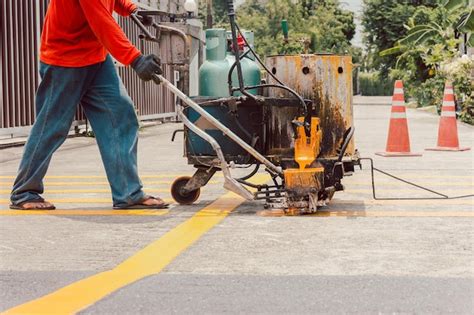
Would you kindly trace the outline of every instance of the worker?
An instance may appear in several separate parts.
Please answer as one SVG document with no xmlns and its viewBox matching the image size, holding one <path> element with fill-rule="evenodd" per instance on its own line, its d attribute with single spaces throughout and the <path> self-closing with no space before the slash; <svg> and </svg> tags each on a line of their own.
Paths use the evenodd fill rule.
<svg viewBox="0 0 474 315">
<path fill-rule="evenodd" d="M 144 55 L 134 46 L 130 42 L 112 15 L 114 11 L 123 16 L 130 16 L 138 8 L 129 0 L 51 0 L 47 11 L 41 36 L 40 69 L 41 82 L 36 94 L 36 120 L 27 141 L 11 195 L 11 209 L 30 210 L 53 210 L 56 206 L 40 197 L 44 191 L 43 180 L 53 154 L 67 138 L 76 110 L 76 106 L 80 103 L 94 131 L 111 190 L 114 209 L 163 208 L 167 206 L 162 199 L 144 194 L 137 170 L 137 159 L 138 121 L 133 104 L 118 75 L 111 55 L 123 65 L 132 67 L 141 79 L 148 81 L 156 78 L 155 74 L 162 74 L 160 60 L 154 55 Z M 90 156 L 77 156 L 78 159 L 90 159 Z"/>
</svg>

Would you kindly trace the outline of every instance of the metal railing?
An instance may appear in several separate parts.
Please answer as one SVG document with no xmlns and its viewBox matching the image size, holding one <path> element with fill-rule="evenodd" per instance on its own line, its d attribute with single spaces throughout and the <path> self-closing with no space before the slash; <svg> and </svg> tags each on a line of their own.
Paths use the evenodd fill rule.
<svg viewBox="0 0 474 315">
<path fill-rule="evenodd" d="M 39 51 L 39 35 L 43 17 L 46 9 L 46 5 L 45 1 L 31 1 L 3 0 L 0 4 L 1 23 L 0 42 L 1 59 L 0 66 L 1 73 L 0 82 L 0 92 L 2 104 L 0 123 L 0 128 L 8 128 L 28 126 L 34 122 L 34 92 L 39 84 L 37 52 Z"/>
<path fill-rule="evenodd" d="M 28 132 L 35 119 L 35 93 L 40 81 L 38 72 L 40 37 L 43 22 L 49 0 L 31 0 L 27 1 L 9 0 L 1 0 L 0 5 L 0 98 L 1 102 L 0 125 L 0 135 L 22 135 Z M 140 81 L 130 68 L 118 67 L 119 72 L 130 95 L 135 104 L 139 115 L 141 119 L 162 119 L 176 117 L 175 104 L 175 98 L 173 94 L 162 87 Z M 118 21 L 131 41 L 144 53 L 155 52 L 158 47 L 152 43 L 143 43 L 138 38 L 139 30 L 129 19 L 120 17 Z M 175 72 L 172 65 L 163 65 L 165 78 L 175 83 Z M 170 53 L 171 37 L 168 42 L 163 40 L 160 50 L 162 57 Z M 85 118 L 79 105 L 73 126 L 82 123 Z"/>
</svg>

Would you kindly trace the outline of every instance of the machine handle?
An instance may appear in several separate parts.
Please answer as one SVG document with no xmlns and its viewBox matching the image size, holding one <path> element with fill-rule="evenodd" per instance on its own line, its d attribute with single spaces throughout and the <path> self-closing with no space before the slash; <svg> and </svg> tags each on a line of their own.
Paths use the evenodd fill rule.
<svg viewBox="0 0 474 315">
<path fill-rule="evenodd" d="M 130 17 L 140 29 L 140 30 L 144 33 L 139 36 L 143 39 L 156 42 L 157 40 L 156 36 L 152 35 L 142 22 L 140 20 L 137 13 L 132 13 L 130 16 Z"/>
</svg>

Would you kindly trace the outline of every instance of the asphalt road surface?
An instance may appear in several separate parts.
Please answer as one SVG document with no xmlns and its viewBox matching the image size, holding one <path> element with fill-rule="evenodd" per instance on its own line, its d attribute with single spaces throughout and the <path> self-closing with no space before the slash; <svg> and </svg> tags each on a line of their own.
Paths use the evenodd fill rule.
<svg viewBox="0 0 474 315">
<path fill-rule="evenodd" d="M 222 176 L 217 176 L 203 189 L 199 201 L 191 206 L 174 205 L 167 211 L 112 211 L 109 189 L 96 145 L 93 138 L 70 138 L 54 157 L 45 182 L 47 199 L 56 203 L 58 211 L 42 213 L 8 211 L 8 197 L 21 154 L 22 147 L 0 150 L 0 310 L 8 313 L 159 314 L 218 314 L 222 313 L 275 314 L 353 313 L 366 314 L 472 314 L 474 297 L 473 260 L 474 202 L 473 198 L 446 200 L 380 201 L 372 199 L 368 165 L 343 181 L 347 191 L 338 193 L 321 215 L 290 217 L 266 217 L 259 215 L 264 205 L 258 202 L 246 202 L 222 188 Z M 423 151 L 436 144 L 438 116 L 409 109 L 408 114 L 413 152 L 423 152 L 423 157 L 385 158 L 373 155 L 385 148 L 390 107 L 374 105 L 355 106 L 356 144 L 362 156 L 374 158 L 377 167 L 450 196 L 472 194 L 474 189 L 473 152 L 439 152 Z M 193 170 L 182 157 L 183 141 L 170 142 L 171 133 L 182 125 L 170 123 L 142 130 L 139 151 L 139 169 L 147 192 L 170 200 L 169 187 L 175 177 L 192 174 Z M 430 197 L 430 194 L 377 174 L 377 192 L 380 197 Z M 473 127 L 459 123 L 461 145 L 473 147 Z M 252 179 L 256 182 L 265 182 L 268 178 L 260 173 Z"/>
</svg>

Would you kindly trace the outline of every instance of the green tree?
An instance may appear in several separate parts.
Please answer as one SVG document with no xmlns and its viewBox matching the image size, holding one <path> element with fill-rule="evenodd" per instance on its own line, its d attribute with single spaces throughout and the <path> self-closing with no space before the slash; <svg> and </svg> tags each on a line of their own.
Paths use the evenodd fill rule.
<svg viewBox="0 0 474 315">
<path fill-rule="evenodd" d="M 353 13 L 340 8 L 339 1 L 333 0 L 301 0 L 297 1 L 287 0 L 269 0 L 264 3 L 257 1 L 248 1 L 237 10 L 239 25 L 243 28 L 254 31 L 257 51 L 261 55 L 282 54 L 280 53 L 293 54 L 305 52 L 326 52 L 345 53 L 351 50 L 350 41 L 355 33 L 355 27 Z M 289 42 L 285 44 L 281 30 L 281 22 L 284 19 L 288 21 L 290 32 Z"/>
<path fill-rule="evenodd" d="M 212 15 L 214 27 L 219 27 L 228 24 L 228 19 L 227 12 L 228 14 L 227 5 L 227 0 L 212 0 Z M 207 28 L 207 1 L 201 0 L 199 3 L 199 17 L 203 23 L 204 27 Z"/>
<path fill-rule="evenodd" d="M 439 1 L 433 0 L 416 0 L 411 1 L 407 0 L 397 1 L 373 0 L 364 0 L 364 6 L 362 19 L 362 23 L 365 34 L 365 41 L 367 48 L 367 67 L 372 70 L 379 70 L 384 78 L 388 77 L 389 70 L 395 67 L 396 59 L 389 56 L 379 56 L 380 52 L 394 46 L 398 39 L 408 34 L 405 26 L 416 11 L 423 7 L 436 7 Z"/>
<path fill-rule="evenodd" d="M 470 35 L 474 30 L 473 8 L 468 5 L 468 0 L 449 0 L 434 8 L 420 7 L 409 19 L 406 26 L 407 33 L 396 41 L 393 47 L 382 51 L 380 55 L 384 57 L 391 57 L 397 61 L 396 66 L 397 70 L 391 72 L 392 77 L 403 78 L 410 87 L 407 92 L 415 98 L 420 106 L 435 105 L 440 106 L 444 81 L 448 79 L 455 82 L 457 97 L 462 100 L 463 114 L 461 118 L 468 122 L 472 122 L 474 102 L 472 92 L 474 88 L 469 75 L 469 67 L 473 67 L 469 57 L 461 63 L 459 47 L 463 40 L 462 32 Z M 465 69 L 464 75 L 453 75 L 461 69 Z M 469 36 L 467 41 L 469 45 L 472 40 Z M 465 66 L 448 66 L 459 64 Z M 449 71 L 445 69 L 455 69 L 455 71 Z"/>
</svg>

